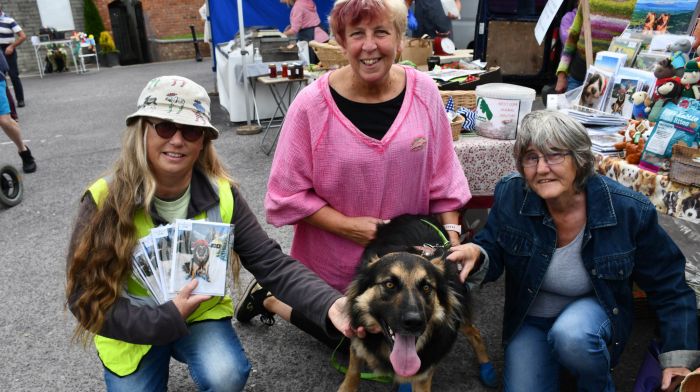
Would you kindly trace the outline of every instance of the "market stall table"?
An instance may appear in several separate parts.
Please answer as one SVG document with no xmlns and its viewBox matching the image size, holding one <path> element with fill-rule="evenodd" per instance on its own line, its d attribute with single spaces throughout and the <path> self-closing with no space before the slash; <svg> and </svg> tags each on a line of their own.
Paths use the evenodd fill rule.
<svg viewBox="0 0 700 392">
<path fill-rule="evenodd" d="M 303 87 L 307 85 L 310 79 L 307 75 L 300 78 L 289 78 L 281 77 L 271 78 L 268 76 L 261 76 L 256 79 L 261 83 L 268 86 L 269 90 L 273 97 L 277 106 L 273 114 L 269 119 L 266 125 L 263 136 L 260 142 L 261 149 L 268 155 L 272 151 L 279 136 L 280 130 L 290 104 L 296 95 Z M 272 141 L 266 145 L 267 136 L 271 136 Z M 273 135 L 270 132 L 274 127 L 276 130 Z M 278 113 L 282 114 L 280 118 L 276 117 Z"/>
<path fill-rule="evenodd" d="M 603 157 L 596 168 L 599 173 L 615 180 L 623 185 L 647 196 L 654 205 L 659 213 L 696 223 L 700 223 L 700 188 L 681 184 L 671 181 L 667 175 L 654 173 L 640 168 L 636 165 L 627 163 L 624 159 L 610 156 Z"/>
<path fill-rule="evenodd" d="M 487 138 L 479 136 L 463 136 L 454 143 L 454 147 L 465 174 L 468 180 L 470 189 L 473 196 L 466 208 L 489 208 L 493 203 L 493 195 L 496 184 L 501 177 L 517 170 L 513 154 L 514 140 L 504 140 Z"/>
</svg>

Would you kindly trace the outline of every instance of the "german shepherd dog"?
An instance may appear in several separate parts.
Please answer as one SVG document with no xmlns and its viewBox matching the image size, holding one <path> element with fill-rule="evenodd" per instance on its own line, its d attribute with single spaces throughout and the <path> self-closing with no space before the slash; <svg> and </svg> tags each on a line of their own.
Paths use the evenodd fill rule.
<svg viewBox="0 0 700 392">
<path fill-rule="evenodd" d="M 478 331 L 469 321 L 468 303 L 469 293 L 459 281 L 456 265 L 444 259 L 450 246 L 445 230 L 434 218 L 404 215 L 393 219 L 390 223 L 378 226 L 376 237 L 365 249 L 355 278 L 348 288 L 347 295 L 349 311 L 354 327 L 364 326 L 368 330 L 381 330 L 381 333 L 368 333 L 365 338 L 352 338 L 349 363 L 345 379 L 339 388 L 341 392 L 358 391 L 362 361 L 377 373 L 394 374 L 394 381 L 400 383 L 411 382 L 413 392 L 430 391 L 433 376 L 437 363 L 450 351 L 461 328 L 476 351 L 481 363 L 489 361 Z"/>
</svg>

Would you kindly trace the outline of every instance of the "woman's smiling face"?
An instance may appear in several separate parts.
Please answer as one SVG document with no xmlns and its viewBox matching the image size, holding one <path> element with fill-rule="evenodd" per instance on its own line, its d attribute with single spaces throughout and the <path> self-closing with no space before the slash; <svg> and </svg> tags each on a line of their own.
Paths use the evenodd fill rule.
<svg viewBox="0 0 700 392">
<path fill-rule="evenodd" d="M 345 31 L 344 42 L 344 50 L 353 71 L 361 80 L 369 84 L 379 83 L 388 78 L 389 72 L 395 60 L 397 53 L 400 52 L 401 38 L 387 16 L 375 21 L 365 20 L 355 25 L 348 26 Z"/>
</svg>

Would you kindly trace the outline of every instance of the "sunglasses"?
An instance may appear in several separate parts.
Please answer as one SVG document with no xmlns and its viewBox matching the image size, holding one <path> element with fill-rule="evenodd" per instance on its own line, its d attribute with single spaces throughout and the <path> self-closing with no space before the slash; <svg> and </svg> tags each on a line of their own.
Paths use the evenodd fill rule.
<svg viewBox="0 0 700 392">
<path fill-rule="evenodd" d="M 200 127 L 187 125 L 178 124 L 171 122 L 165 122 L 155 123 L 147 121 L 155 130 L 159 137 L 166 139 L 172 138 L 179 129 L 183 138 L 190 142 L 197 142 L 203 135 L 204 129 Z"/>
</svg>

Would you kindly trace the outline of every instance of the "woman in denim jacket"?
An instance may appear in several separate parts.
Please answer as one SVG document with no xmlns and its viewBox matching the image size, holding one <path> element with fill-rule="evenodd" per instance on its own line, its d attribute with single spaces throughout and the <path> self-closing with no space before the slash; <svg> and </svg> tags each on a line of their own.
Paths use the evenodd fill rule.
<svg viewBox="0 0 700 392">
<path fill-rule="evenodd" d="M 577 380 L 579 391 L 615 391 L 610 370 L 616 364 L 629 337 L 633 321 L 632 282 L 636 282 L 648 295 L 649 302 L 658 315 L 661 340 L 662 390 L 670 390 L 671 383 L 698 366 L 698 341 L 695 294 L 686 284 L 684 275 L 685 257 L 671 239 L 658 224 L 655 207 L 646 197 L 594 172 L 594 157 L 586 130 L 577 122 L 559 112 L 535 111 L 524 117 L 514 148 L 519 173 L 506 176 L 497 183 L 494 204 L 485 227 L 476 237 L 473 243 L 454 247 L 449 259 L 462 265 L 461 280 L 465 280 L 471 271 L 470 282 L 493 282 L 506 270 L 506 291 L 503 332 L 505 351 L 504 391 L 559 391 L 559 366 L 566 368 Z"/>
</svg>

